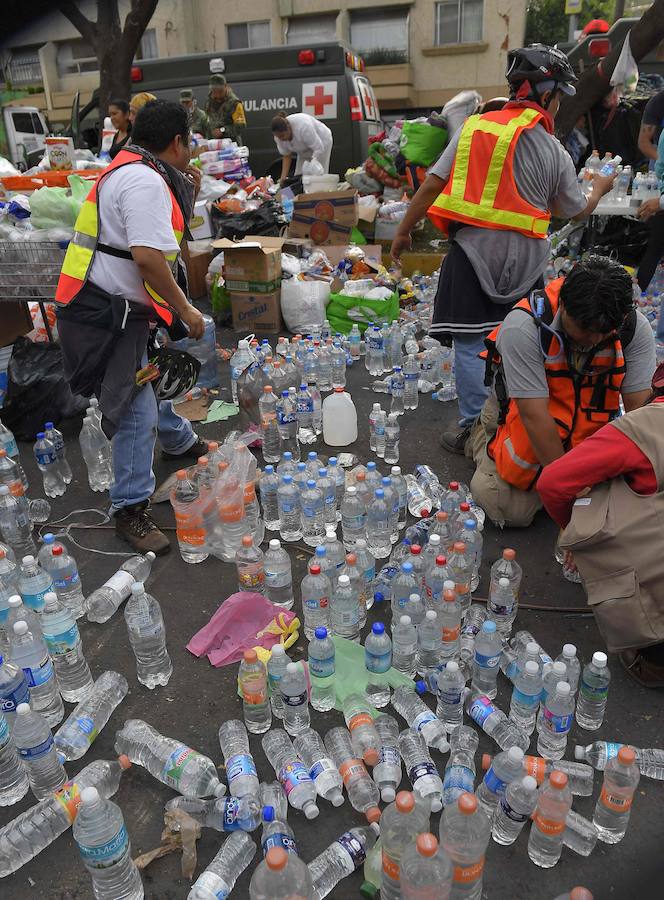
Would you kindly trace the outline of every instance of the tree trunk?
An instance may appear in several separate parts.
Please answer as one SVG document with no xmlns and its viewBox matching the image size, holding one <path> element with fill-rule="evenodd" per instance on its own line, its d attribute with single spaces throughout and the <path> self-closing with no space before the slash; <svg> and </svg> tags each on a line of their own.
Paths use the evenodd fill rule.
<svg viewBox="0 0 664 900">
<path fill-rule="evenodd" d="M 625 0 L 615 0 L 614 10 L 613 15 L 613 22 L 615 22 L 620 18 L 624 17 L 625 13 Z"/>
<path fill-rule="evenodd" d="M 577 92 L 575 97 L 564 97 L 556 121 L 556 132 L 559 138 L 564 141 L 574 127 L 578 119 L 603 98 L 611 88 L 610 79 L 622 50 L 622 44 L 613 47 L 609 54 L 595 66 L 585 70 L 577 84 Z M 654 0 L 653 4 L 644 13 L 638 22 L 633 27 L 630 32 L 631 38 L 630 43 L 633 56 L 636 62 L 640 60 L 656 47 L 664 37 L 664 0 Z"/>
</svg>

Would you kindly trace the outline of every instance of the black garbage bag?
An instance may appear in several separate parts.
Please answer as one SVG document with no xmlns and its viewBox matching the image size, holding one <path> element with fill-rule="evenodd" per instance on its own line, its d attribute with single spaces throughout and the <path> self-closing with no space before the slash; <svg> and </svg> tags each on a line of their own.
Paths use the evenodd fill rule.
<svg viewBox="0 0 664 900">
<path fill-rule="evenodd" d="M 649 237 L 649 226 L 644 222 L 621 216 L 609 216 L 602 224 L 601 230 L 594 230 L 586 229 L 581 246 L 583 251 L 611 257 L 615 259 L 623 265 L 637 267 L 644 253 Z"/>
<path fill-rule="evenodd" d="M 57 344 L 36 343 L 24 337 L 19 337 L 14 344 L 8 368 L 8 387 L 0 417 L 3 423 L 21 440 L 34 440 L 36 434 L 43 429 L 45 422 L 53 421 L 56 425 L 64 419 L 84 413 L 88 403 L 86 397 L 72 394 L 64 375 L 61 349 Z"/>
<path fill-rule="evenodd" d="M 272 200 L 265 203 L 257 209 L 240 213 L 230 214 L 221 212 L 212 205 L 211 210 L 211 223 L 217 239 L 224 238 L 234 240 L 241 240 L 249 235 L 279 236 L 287 221 L 281 204 L 276 201 Z"/>
</svg>

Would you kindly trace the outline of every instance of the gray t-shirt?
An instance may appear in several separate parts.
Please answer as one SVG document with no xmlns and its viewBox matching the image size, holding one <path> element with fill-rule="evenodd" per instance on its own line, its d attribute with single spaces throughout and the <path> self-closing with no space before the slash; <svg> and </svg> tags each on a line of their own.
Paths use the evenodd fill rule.
<svg viewBox="0 0 664 900">
<path fill-rule="evenodd" d="M 457 232 L 455 239 L 465 252 L 479 280 L 483 292 L 495 302 L 511 303 L 525 296 L 533 287 L 544 271 L 550 251 L 549 240 L 530 238 L 518 232 L 467 226 Z M 585 208 L 587 201 L 579 186 L 572 159 L 559 141 L 539 125 L 522 133 L 517 143 L 514 156 L 514 175 L 517 188 L 522 198 L 537 208 L 562 218 L 573 218 Z M 428 171 L 444 180 L 449 178 L 461 133 L 460 129 L 454 136 L 437 162 Z"/>
<path fill-rule="evenodd" d="M 539 330 L 532 317 L 523 311 L 516 309 L 508 313 L 498 333 L 497 348 L 502 360 L 508 394 L 510 398 L 520 399 L 533 398 L 547 398 L 549 394 Z M 655 341 L 651 327 L 644 315 L 637 311 L 635 332 L 632 339 L 624 351 L 626 371 L 621 390 L 622 395 L 649 389 L 656 364 Z M 551 324 L 552 330 L 562 331 L 559 311 Z M 555 342 L 551 352 L 555 352 Z"/>
</svg>

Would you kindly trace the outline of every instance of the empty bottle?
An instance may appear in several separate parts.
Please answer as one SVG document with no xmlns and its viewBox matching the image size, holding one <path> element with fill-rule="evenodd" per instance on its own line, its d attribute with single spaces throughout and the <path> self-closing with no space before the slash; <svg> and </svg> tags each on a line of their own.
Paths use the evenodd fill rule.
<svg viewBox="0 0 664 900">
<path fill-rule="evenodd" d="M 279 512 L 277 494 L 279 480 L 272 465 L 266 465 L 258 485 L 265 528 L 271 531 L 279 531 L 280 525 Z"/>
<path fill-rule="evenodd" d="M 266 667 L 258 657 L 255 649 L 249 649 L 244 651 L 238 674 L 238 684 L 242 698 L 243 705 L 244 721 L 248 731 L 255 734 L 262 734 L 270 728 L 272 717 L 270 702 L 268 695 L 268 685 Z"/>
<path fill-rule="evenodd" d="M 21 505 L 16 497 L 10 493 L 10 488 L 5 484 L 0 484 L 0 533 L 4 542 L 20 557 L 27 553 L 35 553 L 36 549 L 32 535 L 33 526 L 28 513 L 27 504 Z"/>
<path fill-rule="evenodd" d="M 567 744 L 567 738 L 573 721 L 574 703 L 569 684 L 565 682 L 558 682 L 554 691 L 550 691 L 545 701 L 541 704 L 537 722 L 538 738 L 537 749 L 541 756 L 551 759 L 559 759 L 563 757 Z"/>
<path fill-rule="evenodd" d="M 14 636 L 10 647 L 11 661 L 23 669 L 30 692 L 30 704 L 32 709 L 43 714 L 50 727 L 57 725 L 64 718 L 64 709 L 53 664 L 42 636 L 31 633 L 26 623 L 18 620 L 13 626 Z"/>
<path fill-rule="evenodd" d="M 624 836 L 628 826 L 634 794 L 638 785 L 640 774 L 634 750 L 628 746 L 620 748 L 616 757 L 608 761 L 605 769 L 601 793 L 596 805 L 593 817 L 593 823 L 598 831 L 599 839 L 608 844 L 618 843 Z"/>
<path fill-rule="evenodd" d="M 385 558 L 390 555 L 391 547 L 390 536 L 391 532 L 390 521 L 390 511 L 385 499 L 384 489 L 376 489 L 375 498 L 368 507 L 366 515 L 366 530 L 368 547 L 373 556 L 380 559 Z"/>
<path fill-rule="evenodd" d="M 52 579 L 56 594 L 63 605 L 68 608 L 76 619 L 80 618 L 85 610 L 85 599 L 82 589 L 76 561 L 61 544 L 54 544 L 45 558 L 45 569 Z"/>
<path fill-rule="evenodd" d="M 275 463 L 280 461 L 282 451 L 280 431 L 277 420 L 277 398 L 274 393 L 271 385 L 265 385 L 258 404 L 262 438 L 262 455 L 265 463 Z"/>
<path fill-rule="evenodd" d="M 25 796 L 30 786 L 28 776 L 23 762 L 17 751 L 17 745 L 10 735 L 9 724 L 4 712 L 0 711 L 0 806 L 7 806 L 12 805 Z M 24 706 L 28 704 L 18 704 Z"/>
<path fill-rule="evenodd" d="M 573 795 L 591 796 L 593 787 L 593 771 L 591 767 L 577 762 L 562 760 L 551 760 L 536 756 L 524 756 L 523 760 L 526 773 L 534 777 L 538 785 L 542 784 L 548 775 L 555 770 L 564 772 L 568 778 L 568 784 Z M 489 768 L 492 757 L 485 753 L 482 758 L 482 765 L 485 770 Z"/>
<path fill-rule="evenodd" d="M 410 727 L 399 734 L 399 748 L 410 781 L 414 792 L 419 796 L 428 800 L 432 812 L 438 812 L 442 807 L 442 782 L 428 750 L 424 735 Z"/>
<path fill-rule="evenodd" d="M 492 838 L 496 843 L 506 846 L 512 845 L 516 841 L 526 822 L 532 815 L 537 805 L 537 782 L 532 776 L 528 775 L 522 778 L 518 777 L 508 784 L 504 793 L 499 799 L 493 820 L 492 829 Z"/>
<path fill-rule="evenodd" d="M 66 484 L 61 472 L 55 448 L 52 442 L 46 439 L 44 431 L 37 433 L 37 439 L 34 445 L 33 450 L 38 467 L 42 473 L 44 493 L 50 497 L 57 497 L 63 495 L 66 490 Z"/>
<path fill-rule="evenodd" d="M 121 897 L 127 900 L 142 900 L 144 892 L 140 874 L 132 859 L 129 839 L 121 810 L 116 804 L 101 797 L 95 787 L 86 787 L 81 793 L 80 808 L 74 824 L 73 832 L 82 860 L 92 879 L 93 894 L 96 900 L 116 900 Z"/>
<path fill-rule="evenodd" d="M 288 390 L 282 390 L 281 395 L 276 404 L 277 421 L 281 440 L 281 447 L 283 451 L 288 451 L 292 453 L 295 460 L 299 460 L 300 456 L 300 450 L 298 436 L 297 401 L 291 398 Z"/>
<path fill-rule="evenodd" d="M 615 758 L 621 747 L 626 745 L 614 742 L 597 741 L 585 747 L 579 745 L 575 746 L 575 759 L 580 760 L 585 760 L 596 769 L 604 770 L 609 759 Z M 636 756 L 639 769 L 642 775 L 659 780 L 664 780 L 664 750 L 655 748 L 643 749 L 636 748 L 630 745 Z"/>
<path fill-rule="evenodd" d="M 166 686 L 174 670 L 166 646 L 166 632 L 160 605 L 154 597 L 146 592 L 143 583 L 133 583 L 131 590 L 131 597 L 126 605 L 124 613 L 130 644 L 136 659 L 138 680 L 148 688 L 153 689 L 158 685 Z"/>
<path fill-rule="evenodd" d="M 328 895 L 341 880 L 351 874 L 363 865 L 370 850 L 375 846 L 377 825 L 352 828 L 341 835 L 307 865 L 312 879 L 313 889 L 311 896 L 314 900 L 321 900 Z"/>
<path fill-rule="evenodd" d="M 153 777 L 185 796 L 201 798 L 224 795 L 226 788 L 219 780 L 216 768 L 211 759 L 176 740 L 162 735 L 141 719 L 128 719 L 116 734 L 115 743 L 116 752 L 126 754 L 132 762 L 140 765 L 147 769 Z"/>
<path fill-rule="evenodd" d="M 450 756 L 446 765 L 443 781 L 443 805 L 447 806 L 456 802 L 461 795 L 467 792 L 472 794 L 474 790 L 475 768 L 475 754 L 479 745 L 479 738 L 475 730 L 467 726 L 462 725 L 450 732 Z"/>
<path fill-rule="evenodd" d="M 316 794 L 316 788 L 305 765 L 295 750 L 289 736 L 281 729 L 273 729 L 262 737 L 263 749 L 288 799 L 289 804 L 295 809 L 303 811 L 307 819 L 314 819 L 319 815 L 319 809 L 315 802 Z"/>
<path fill-rule="evenodd" d="M 453 588 L 453 582 L 445 582 L 447 588 L 443 590 L 442 603 L 438 611 L 438 618 L 442 631 L 442 647 L 441 660 L 445 662 L 459 657 L 459 645 L 461 625 L 461 613 L 456 592 Z"/>
<path fill-rule="evenodd" d="M 376 822 L 380 819 L 381 813 L 378 804 L 380 800 L 379 789 L 371 778 L 362 760 L 358 758 L 351 742 L 351 737 L 347 729 L 342 727 L 336 727 L 327 732 L 324 738 L 325 747 L 337 767 L 342 779 L 351 804 L 355 810 L 364 814 L 369 822 Z"/>
<path fill-rule="evenodd" d="M 578 725 L 586 730 L 592 731 L 600 728 L 603 721 L 607 701 L 610 678 L 610 673 L 607 666 L 607 657 L 605 653 L 598 651 L 593 654 L 592 661 L 584 666 L 579 686 L 579 693 L 576 711 L 576 720 Z"/>
<path fill-rule="evenodd" d="M 43 637 L 54 665 L 60 691 L 64 700 L 77 703 L 86 697 L 93 688 L 93 679 L 87 662 L 84 655 L 79 630 L 71 611 L 61 603 L 56 594 L 50 592 L 45 595 L 45 603 L 41 617 L 41 625 Z"/>
<path fill-rule="evenodd" d="M 298 663 L 290 662 L 286 665 L 286 670 L 279 683 L 279 687 L 283 709 L 283 714 L 284 727 L 290 736 L 295 736 L 310 726 L 310 716 L 308 702 L 307 684 L 302 666 Z"/>
<path fill-rule="evenodd" d="M 317 547 L 325 537 L 325 513 L 323 493 L 313 479 L 309 479 L 300 496 L 300 501 L 302 536 L 304 541 L 307 545 Z"/>
<path fill-rule="evenodd" d="M 102 623 L 107 621 L 131 594 L 131 587 L 134 582 L 145 583 L 150 575 L 152 565 L 156 557 L 152 550 L 144 555 L 136 555 L 125 561 L 116 573 L 88 597 L 85 604 L 88 621 Z"/>
<path fill-rule="evenodd" d="M 336 766 L 329 756 L 322 739 L 318 733 L 309 727 L 296 736 L 293 742 L 297 752 L 309 770 L 309 774 L 315 785 L 318 795 L 329 801 L 333 806 L 337 807 L 343 805 L 342 779 Z"/>
<path fill-rule="evenodd" d="M 127 694 L 128 686 L 126 679 L 115 671 L 104 671 L 95 682 L 90 692 L 74 708 L 55 734 L 54 739 L 57 753 L 67 761 L 78 759 L 84 755 L 107 723 L 111 715 Z"/>
<path fill-rule="evenodd" d="M 310 699 L 313 709 L 324 712 L 333 708 L 336 701 L 335 678 L 335 647 L 334 643 L 325 627 L 319 627 L 315 629 L 314 636 L 309 645 L 308 654 L 308 662 L 311 685 L 311 694 Z"/>
<path fill-rule="evenodd" d="M 474 648 L 477 635 L 481 629 L 483 623 L 486 619 L 486 610 L 482 607 L 475 604 L 469 608 L 464 618 L 460 632 L 460 645 L 459 652 L 462 660 L 474 660 Z"/>
<path fill-rule="evenodd" d="M 401 366 L 395 366 L 392 375 L 389 379 L 390 385 L 390 392 L 392 396 L 390 410 L 390 414 L 401 415 L 404 413 L 404 402 L 405 380 L 403 371 Z"/>
<path fill-rule="evenodd" d="M 561 855 L 566 819 L 571 806 L 572 795 L 567 782 L 567 777 L 563 772 L 553 771 L 549 778 L 538 790 L 538 800 L 529 837 L 528 852 L 530 859 L 537 865 L 543 868 L 554 867 Z"/>
<path fill-rule="evenodd" d="M 455 886 L 454 896 L 462 897 L 466 900 L 480 900 L 482 893 L 482 885 L 485 853 L 491 832 L 491 822 L 480 806 L 475 796 L 469 793 L 464 793 L 454 802 L 446 806 L 440 821 L 440 843 L 454 865 L 453 881 Z"/>
<path fill-rule="evenodd" d="M 20 564 L 19 585 L 19 590 L 25 604 L 29 608 L 39 613 L 43 610 L 45 593 L 54 591 L 53 581 L 50 575 L 42 569 L 32 555 L 24 556 Z"/>
<path fill-rule="evenodd" d="M 408 410 L 417 408 L 419 399 L 418 388 L 418 380 L 420 369 L 419 363 L 414 354 L 409 354 L 405 359 L 403 368 L 404 378 L 404 408 Z"/>
<path fill-rule="evenodd" d="M 111 446 L 101 427 L 97 426 L 90 417 L 86 416 L 83 420 L 83 425 L 79 435 L 79 442 L 83 458 L 86 464 L 89 486 L 92 491 L 101 492 L 106 490 L 114 483 L 114 476 Z"/>
<path fill-rule="evenodd" d="M 1 709 L 10 727 L 13 727 L 17 706 L 22 703 L 30 703 L 30 691 L 25 674 L 21 666 L 0 655 L 0 701 Z"/>
<path fill-rule="evenodd" d="M 300 499 L 298 490 L 294 483 L 292 475 L 284 475 L 282 479 L 277 492 L 280 526 L 280 535 L 282 540 L 291 542 L 302 539 L 302 527 L 300 511 Z"/>
<path fill-rule="evenodd" d="M 512 694 L 509 713 L 509 719 L 530 736 L 534 732 L 542 688 L 542 677 L 537 663 L 532 660 L 527 660 L 524 669 L 515 679 Z"/>
<path fill-rule="evenodd" d="M 21 465 L 18 447 L 14 435 L 9 428 L 0 422 L 0 448 L 15 467 L 15 470 L 24 490 L 27 490 L 29 486 L 27 478 Z"/>
<path fill-rule="evenodd" d="M 272 539 L 269 543 L 269 548 L 265 555 L 264 561 L 265 573 L 265 593 L 271 602 L 285 609 L 290 609 L 294 603 L 291 562 L 289 555 L 281 546 L 280 540 Z"/>
<path fill-rule="evenodd" d="M 376 426 L 379 416 L 383 418 L 382 433 L 384 437 L 384 413 L 379 403 L 374 403 L 372 409 L 369 414 L 368 420 L 369 428 L 369 446 L 371 451 L 376 452 L 377 446 Z"/>
<path fill-rule="evenodd" d="M 254 355 L 250 349 L 249 340 L 243 339 L 238 342 L 237 349 L 232 356 L 230 360 L 230 370 L 232 397 L 233 403 L 238 404 L 239 400 L 239 392 L 240 380 L 243 374 L 255 361 Z"/>
<path fill-rule="evenodd" d="M 66 458 L 66 451 L 63 433 L 56 429 L 53 422 L 45 422 L 45 438 L 52 443 L 56 454 L 59 470 L 66 486 L 71 482 L 73 476 L 68 462 Z"/>
<path fill-rule="evenodd" d="M 403 614 L 410 614 L 406 611 L 406 607 L 411 594 L 415 593 L 419 593 L 419 586 L 418 581 L 414 574 L 412 562 L 408 560 L 402 563 L 400 570 L 394 577 L 391 584 L 392 594 L 391 602 L 393 613 L 393 621 L 395 621 L 397 616 Z"/>
<path fill-rule="evenodd" d="M 438 669 L 442 659 L 442 633 L 437 614 L 434 610 L 427 610 L 424 621 L 418 626 L 417 637 L 418 643 L 416 665 L 418 674 L 423 676 Z"/>
<path fill-rule="evenodd" d="M 332 592 L 330 607 L 330 622 L 332 633 L 341 637 L 357 642 L 359 641 L 361 612 L 358 594 L 351 585 L 349 575 L 340 575 L 336 586 Z"/>
<path fill-rule="evenodd" d="M 455 584 L 455 589 L 457 594 L 462 618 L 471 605 L 471 585 L 473 573 L 473 558 L 466 550 L 466 545 L 462 542 L 456 541 L 448 558 L 448 566 Z"/>
<path fill-rule="evenodd" d="M 249 900 L 287 900 L 295 897 L 308 898 L 313 896 L 313 890 L 311 876 L 305 863 L 295 854 L 289 853 L 281 847 L 270 847 L 264 859 L 256 868 L 252 876 L 249 888 Z"/>
<path fill-rule="evenodd" d="M 451 861 L 440 847 L 437 839 L 429 832 L 418 835 L 414 846 L 410 845 L 402 856 L 401 875 L 401 894 L 404 900 L 422 900 L 435 897 L 439 900 L 447 900 L 451 896 L 453 869 Z"/>
<path fill-rule="evenodd" d="M 372 773 L 373 779 L 380 791 L 383 802 L 392 802 L 396 795 L 396 789 L 400 784 L 402 776 L 401 758 L 398 745 L 399 729 L 398 724 L 394 718 L 386 714 L 381 714 L 373 721 L 381 741 L 381 747 L 378 761 L 374 767 Z"/>
<path fill-rule="evenodd" d="M 298 850 L 293 830 L 286 821 L 286 813 L 271 804 L 266 804 L 265 800 L 276 798 L 276 791 L 271 788 L 278 789 L 279 803 L 287 809 L 287 801 L 282 787 L 277 781 L 270 785 L 261 784 L 261 800 L 264 804 L 263 809 L 263 822 L 261 840 L 261 845 L 264 856 L 272 846 L 283 847 L 287 852 L 297 854 Z"/>
<path fill-rule="evenodd" d="M 400 686 L 393 691 L 391 701 L 392 705 L 396 710 L 406 721 L 410 728 L 422 734 L 427 745 L 436 749 L 443 753 L 449 749 L 445 728 L 437 716 L 409 686 Z"/>
<path fill-rule="evenodd" d="M 232 719 L 224 722 L 219 728 L 218 735 L 220 746 L 224 757 L 229 793 L 234 797 L 241 798 L 248 795 L 255 797 L 259 791 L 259 782 L 255 763 L 250 749 L 247 730 L 243 722 L 237 719 Z"/>
<path fill-rule="evenodd" d="M 400 427 L 397 414 L 389 413 L 385 426 L 385 446 L 384 459 L 387 464 L 394 464 L 399 461 Z"/>
<path fill-rule="evenodd" d="M 489 817 L 492 818 L 499 800 L 505 793 L 506 788 L 511 782 L 524 776 L 524 753 L 519 747 L 513 747 L 496 755 L 475 793 L 478 800 Z"/>
<path fill-rule="evenodd" d="M 512 746 L 518 746 L 525 752 L 530 742 L 530 737 L 521 729 L 509 720 L 503 711 L 496 707 L 488 697 L 481 695 L 475 695 L 471 693 L 466 702 L 466 710 L 471 719 L 504 750 Z"/>
<path fill-rule="evenodd" d="M 21 703 L 16 710 L 16 717 L 12 733 L 12 739 L 26 770 L 32 792 L 38 801 L 61 789 L 67 779 L 67 774 L 57 754 L 51 730 L 44 716 L 32 710 L 27 703 Z"/>
<path fill-rule="evenodd" d="M 593 822 L 582 816 L 574 810 L 570 809 L 567 814 L 565 826 L 563 833 L 563 844 L 576 853 L 582 856 L 589 856 L 596 847 L 599 836 L 598 831 Z"/>
<path fill-rule="evenodd" d="M 358 693 L 348 694 L 343 703 L 343 713 L 350 735 L 354 753 L 361 757 L 367 765 L 373 766 L 377 763 L 381 744 L 379 735 L 376 729 L 370 706 L 366 698 Z"/>
<path fill-rule="evenodd" d="M 250 794 L 242 797 L 227 796 L 206 800 L 180 796 L 168 801 L 165 807 L 166 811 L 180 810 L 186 813 L 203 827 L 211 828 L 219 832 L 254 831 L 261 823 L 264 811 L 258 799 Z"/>
<path fill-rule="evenodd" d="M 439 672 L 437 678 L 437 701 L 436 714 L 449 734 L 463 722 L 463 704 L 465 688 L 465 679 L 456 660 L 450 660 L 444 669 Z"/>
<path fill-rule="evenodd" d="M 354 548 L 359 538 L 366 538 L 366 509 L 357 495 L 357 490 L 355 486 L 349 486 L 346 490 L 341 505 L 341 522 L 344 547 L 349 550 Z"/>
<path fill-rule="evenodd" d="M 331 350 L 331 382 L 332 386 L 346 386 L 346 354 L 339 341 L 335 340 Z"/>
<path fill-rule="evenodd" d="M 384 624 L 380 622 L 375 622 L 370 633 L 365 640 L 365 666 L 367 673 L 366 697 L 369 703 L 379 709 L 389 704 L 390 694 L 388 675 L 392 662 L 392 642 L 385 630 Z"/>
<path fill-rule="evenodd" d="M 283 703 L 280 687 L 281 680 L 286 671 L 286 668 L 290 661 L 282 644 L 275 644 L 272 649 L 266 668 L 267 674 L 270 703 L 273 715 L 280 719 L 284 718 Z"/>
<path fill-rule="evenodd" d="M 417 633 L 409 615 L 402 615 L 393 631 L 392 638 L 392 667 L 403 674 L 412 678 L 416 672 Z"/>
<path fill-rule="evenodd" d="M 398 900 L 402 897 L 401 886 L 401 869 L 404 855 L 416 841 L 418 834 L 429 830 L 429 812 L 426 804 L 416 804 L 413 792 L 402 791 L 397 794 L 395 801 L 386 808 L 381 819 L 382 866 L 381 881 L 381 900 Z"/>
<path fill-rule="evenodd" d="M 220 897 L 227 897 L 233 889 L 238 878 L 249 865 L 255 856 L 256 847 L 249 835 L 242 831 L 232 833 L 228 836 L 212 861 L 200 875 L 190 889 L 187 900 L 216 900 Z"/>
</svg>

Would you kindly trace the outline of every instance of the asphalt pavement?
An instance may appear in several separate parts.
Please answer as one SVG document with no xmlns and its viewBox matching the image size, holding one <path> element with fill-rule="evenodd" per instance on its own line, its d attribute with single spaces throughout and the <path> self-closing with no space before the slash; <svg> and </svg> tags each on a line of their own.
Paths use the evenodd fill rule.
<svg viewBox="0 0 664 900">
<path fill-rule="evenodd" d="M 148 589 L 162 604 L 174 673 L 168 685 L 150 691 L 137 682 L 122 611 L 102 626 L 79 620 L 86 656 L 95 675 L 112 668 L 126 675 L 131 690 L 84 758 L 68 765 L 70 777 L 95 758 L 113 758 L 114 734 L 127 718 L 142 718 L 164 734 L 178 739 L 211 757 L 221 769 L 223 762 L 216 733 L 221 722 L 243 715 L 236 691 L 237 665 L 214 670 L 205 657 L 196 660 L 184 646 L 236 588 L 235 567 L 210 558 L 198 566 L 184 564 L 177 549 L 170 504 L 155 506 L 155 517 L 172 539 L 172 553 L 156 561 Z M 564 847 L 560 863 L 550 871 L 537 868 L 527 857 L 527 828 L 513 847 L 501 847 L 491 841 L 487 850 L 483 896 L 497 900 L 553 898 L 580 884 L 589 888 L 596 899 L 638 896 L 643 900 L 662 896 L 661 836 L 664 819 L 664 785 L 642 777 L 635 797 L 629 829 L 623 841 L 615 846 L 600 844 L 589 858 L 583 858 Z M 580 587 L 564 581 L 552 553 L 557 529 L 542 512 L 529 529 L 501 531 L 488 523 L 484 532 L 484 558 L 477 598 L 486 597 L 489 567 L 505 546 L 514 547 L 524 571 L 522 602 L 514 630 L 527 628 L 554 658 L 568 640 L 576 644 L 583 662 L 603 645 Z M 606 718 L 600 731 L 590 734 L 573 725 L 566 757 L 573 758 L 573 744 L 602 739 L 632 742 L 639 747 L 664 746 L 661 694 L 640 688 L 626 676 L 615 657 L 608 658 L 612 679 Z M 0 896 L 20 900 L 88 900 L 93 894 L 70 831 L 19 871 L 0 882 Z M 443 427 L 455 424 L 456 403 L 438 403 L 424 395 L 417 409 L 401 417 L 401 467 L 408 473 L 418 463 L 429 463 L 443 482 L 454 478 L 468 482 L 473 470 L 470 461 L 443 451 L 438 440 Z M 164 803 L 175 794 L 136 765 L 123 778 L 114 802 L 121 804 L 135 856 L 160 845 Z M 72 535 L 87 550 L 68 544 L 78 561 L 84 592 L 88 595 L 116 570 L 128 553 L 110 525 L 72 529 Z M 364 823 L 347 801 L 337 809 L 321 800 L 321 815 L 311 824 L 297 811 L 288 812 L 302 858 L 308 862 L 345 830 Z M 52 520 L 86 508 L 104 509 L 108 497 L 90 492 L 76 437 L 81 423 L 68 421 L 64 426 L 74 479 L 65 496 L 53 501 Z M 146 897 L 155 900 L 180 900 L 187 897 L 189 883 L 181 876 L 179 856 L 169 855 L 152 863 L 143 873 Z M 349 449 L 363 461 L 373 458 L 368 446 L 367 414 L 377 396 L 369 389 L 370 379 L 361 363 L 349 370 L 347 386 L 358 410 L 359 438 Z M 218 850 L 224 836 L 206 829 L 198 843 L 197 876 Z M 220 440 L 237 425 L 236 417 L 196 429 L 202 438 Z M 31 482 L 30 497 L 43 496 L 29 445 L 19 448 Z M 312 726 L 323 732 L 344 722 L 339 711 L 312 713 Z M 361 872 L 343 881 L 329 896 L 337 898 L 359 897 Z M 261 780 L 275 780 L 257 737 L 250 739 Z M 574 808 L 590 818 L 601 787 L 601 774 L 596 772 L 593 798 L 574 798 Z M 12 807 L 0 809 L 0 828 L 34 802 L 31 795 Z M 308 554 L 300 550 L 291 551 L 296 586 L 305 574 Z M 179 466 L 161 461 L 158 450 L 154 464 L 158 483 Z M 510 694 L 509 683 L 500 675 L 497 703 L 507 711 Z M 254 862 L 237 883 L 234 896 L 246 898 Z M 479 767 L 482 753 L 498 751 L 493 742 L 482 733 L 476 762 Z M 302 635 L 290 655 L 296 660 L 306 656 L 306 641 Z M 222 396 L 230 400 L 228 368 L 224 365 Z M 93 522 L 96 518 L 76 512 L 67 522 Z M 442 775 L 448 754 L 432 753 Z M 220 331 L 220 343 L 231 347 L 235 335 Z M 431 829 L 437 836 L 439 815 L 434 815 Z M 315 448 L 322 454 L 330 453 L 321 440 Z M 368 626 L 380 616 L 375 609 L 370 612 Z"/>
</svg>

